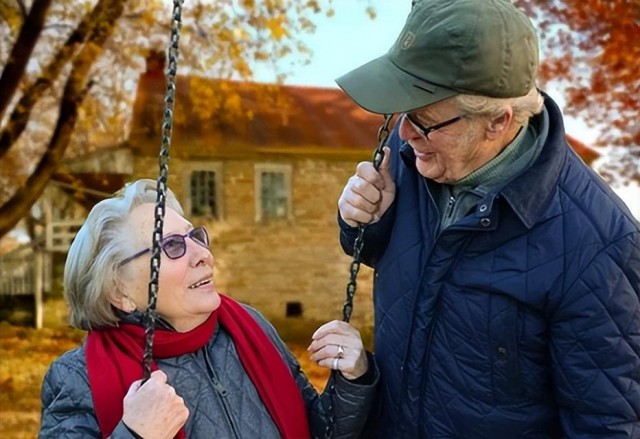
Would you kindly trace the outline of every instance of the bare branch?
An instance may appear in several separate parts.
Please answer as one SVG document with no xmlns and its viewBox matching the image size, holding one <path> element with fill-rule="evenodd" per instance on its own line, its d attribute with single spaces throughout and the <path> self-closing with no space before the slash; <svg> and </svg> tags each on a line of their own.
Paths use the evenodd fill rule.
<svg viewBox="0 0 640 439">
<path fill-rule="evenodd" d="M 21 0 L 16 0 L 16 2 L 18 5 L 20 10 L 24 20 L 27 16 L 27 12 L 26 7 L 23 1 Z"/>
<path fill-rule="evenodd" d="M 17 88 L 25 69 L 34 47 L 41 33 L 47 11 L 53 0 L 35 0 L 31 9 L 24 21 L 17 39 L 12 49 L 7 63 L 0 77 L 0 88 L 3 92 L 0 95 L 0 120 L 2 120 L 7 107 Z M 24 5 L 19 1 L 19 5 L 24 9 Z"/>
</svg>

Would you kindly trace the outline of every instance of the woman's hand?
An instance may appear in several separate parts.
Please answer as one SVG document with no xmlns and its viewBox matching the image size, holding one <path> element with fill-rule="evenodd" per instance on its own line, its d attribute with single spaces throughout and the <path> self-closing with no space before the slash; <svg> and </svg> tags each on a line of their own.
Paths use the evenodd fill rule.
<svg viewBox="0 0 640 439">
<path fill-rule="evenodd" d="M 124 408 L 122 420 L 126 426 L 143 438 L 173 438 L 186 422 L 189 416 L 189 412 L 182 397 L 177 395 L 174 388 L 167 383 L 167 375 L 158 369 L 152 373 L 148 381 L 141 386 L 141 380 L 133 382 L 124 399 Z"/>
<path fill-rule="evenodd" d="M 366 352 L 363 345 L 359 331 L 348 323 L 341 321 L 335 320 L 320 326 L 312 336 L 313 340 L 307 350 L 311 352 L 310 359 L 323 367 L 339 370 L 346 379 L 353 380 L 359 378 L 367 372 L 368 368 L 368 362 Z"/>
</svg>

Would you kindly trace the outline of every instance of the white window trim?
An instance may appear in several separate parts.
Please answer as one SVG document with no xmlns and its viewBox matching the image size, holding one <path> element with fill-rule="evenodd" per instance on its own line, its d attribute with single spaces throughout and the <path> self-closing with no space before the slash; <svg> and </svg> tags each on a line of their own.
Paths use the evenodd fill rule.
<svg viewBox="0 0 640 439">
<path fill-rule="evenodd" d="M 287 219 L 293 219 L 292 202 L 292 187 L 291 183 L 292 179 L 292 168 L 291 164 L 259 163 L 254 164 L 254 188 L 255 194 L 254 198 L 255 202 L 255 221 L 259 222 L 263 221 L 264 217 L 262 209 L 262 203 L 261 196 L 262 192 L 261 183 L 261 174 L 265 172 L 282 173 L 284 174 L 285 189 L 287 196 Z"/>
<path fill-rule="evenodd" d="M 191 189 L 190 185 L 191 179 L 191 173 L 199 171 L 210 171 L 215 173 L 215 194 L 218 211 L 218 220 L 224 219 L 223 178 L 223 166 L 221 162 L 194 161 L 184 162 L 184 170 L 183 187 L 184 201 L 182 202 L 183 208 L 187 217 L 191 217 L 192 208 Z"/>
</svg>

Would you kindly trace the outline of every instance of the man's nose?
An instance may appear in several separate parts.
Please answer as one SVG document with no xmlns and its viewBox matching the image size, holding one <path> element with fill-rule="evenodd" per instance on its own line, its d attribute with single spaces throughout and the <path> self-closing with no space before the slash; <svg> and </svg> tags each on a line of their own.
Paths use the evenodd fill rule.
<svg viewBox="0 0 640 439">
<path fill-rule="evenodd" d="M 411 123 L 406 116 L 407 115 L 402 114 L 399 120 L 400 125 L 398 133 L 402 141 L 406 141 L 420 139 L 424 137 L 418 131 Z"/>
</svg>

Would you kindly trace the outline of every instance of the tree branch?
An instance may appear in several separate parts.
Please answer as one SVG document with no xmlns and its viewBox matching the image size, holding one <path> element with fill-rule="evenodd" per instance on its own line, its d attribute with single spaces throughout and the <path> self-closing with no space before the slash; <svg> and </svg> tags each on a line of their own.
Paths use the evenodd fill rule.
<svg viewBox="0 0 640 439">
<path fill-rule="evenodd" d="M 52 0 L 35 0 L 32 7 L 23 23 L 16 41 L 9 56 L 8 61 L 0 77 L 0 88 L 3 92 L 0 95 L 0 120 L 2 120 L 7 107 L 17 88 L 21 78 L 24 74 L 25 69 L 34 47 L 39 37 L 44 24 L 45 17 Z M 25 6 L 19 2 L 22 8 Z"/>
<path fill-rule="evenodd" d="M 26 19 L 27 15 L 26 7 L 23 1 L 24 0 L 16 0 L 16 2 L 18 5 L 22 15 L 23 19 Z"/>
<path fill-rule="evenodd" d="M 100 0 L 99 4 L 104 8 L 83 49 L 73 61 L 71 73 L 68 77 L 60 103 L 60 110 L 57 124 L 46 151 L 36 168 L 27 181 L 0 209 L 0 238 L 8 233 L 25 214 L 43 193 L 51 177 L 57 168 L 70 142 L 77 119 L 79 106 L 84 98 L 88 89 L 85 85 L 92 65 L 102 52 L 102 48 L 106 40 L 113 32 L 117 18 L 123 13 L 125 0 Z"/>
<path fill-rule="evenodd" d="M 44 94 L 51 86 L 63 68 L 75 52 L 78 45 L 83 44 L 108 6 L 108 1 L 102 0 L 86 15 L 67 39 L 64 44 L 43 70 L 42 75 L 25 90 L 10 116 L 5 128 L 0 133 L 0 159 L 5 155 L 20 136 L 26 127 L 33 108 Z"/>
</svg>

